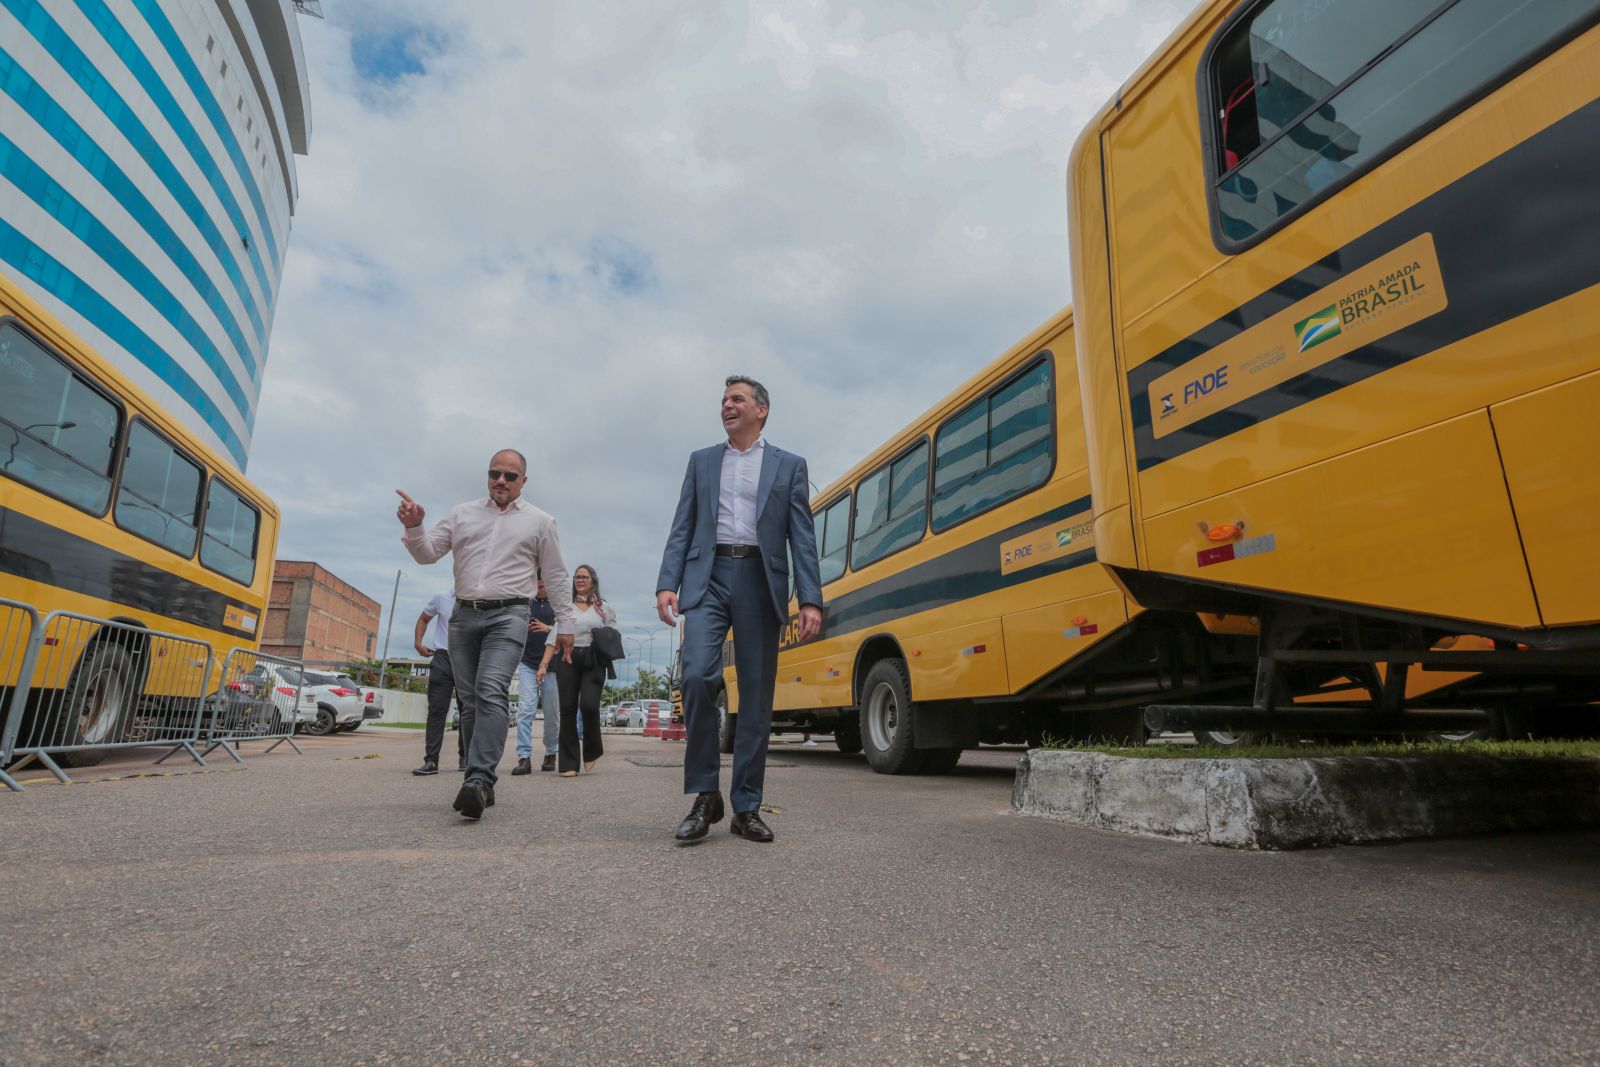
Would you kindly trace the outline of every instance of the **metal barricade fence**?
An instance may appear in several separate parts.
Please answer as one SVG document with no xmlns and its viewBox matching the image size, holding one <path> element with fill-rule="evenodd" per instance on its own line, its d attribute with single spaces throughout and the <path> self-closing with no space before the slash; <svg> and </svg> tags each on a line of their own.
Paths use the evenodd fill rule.
<svg viewBox="0 0 1600 1067">
<path fill-rule="evenodd" d="M 224 665 L 219 691 L 212 697 L 204 755 L 220 747 L 236 762 L 243 762 L 235 746 L 245 741 L 270 740 L 269 753 L 285 741 L 297 753 L 304 754 L 291 737 L 296 730 L 304 690 L 301 664 L 295 661 L 245 648 L 236 648 L 229 653 Z"/>
<path fill-rule="evenodd" d="M 71 782 L 61 765 L 80 767 L 99 763 L 108 749 L 158 745 L 172 746 L 162 760 L 182 749 L 204 767 L 196 746 L 213 659 L 211 646 L 202 640 L 59 610 L 45 618 L 35 651 L 37 662 L 22 684 L 31 683 L 31 692 L 13 694 L 13 713 L 8 717 L 4 750 L 10 756 L 23 756 L 18 769 L 37 759 L 63 783 Z"/>
<path fill-rule="evenodd" d="M 21 715 L 26 702 L 41 636 L 37 611 L 30 605 L 0 598 L 0 783 L 15 791 L 22 791 L 21 785 L 5 771 L 11 761 L 12 717 Z"/>
</svg>

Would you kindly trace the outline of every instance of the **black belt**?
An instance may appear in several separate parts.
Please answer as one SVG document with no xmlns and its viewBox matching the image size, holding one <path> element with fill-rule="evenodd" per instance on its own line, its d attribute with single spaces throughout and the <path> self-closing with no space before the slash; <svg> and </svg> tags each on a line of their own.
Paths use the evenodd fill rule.
<svg viewBox="0 0 1600 1067">
<path fill-rule="evenodd" d="M 759 546 L 742 544 L 716 544 L 715 549 L 715 555 L 737 558 L 753 557 L 759 555 L 760 551 Z"/>
<path fill-rule="evenodd" d="M 521 604 L 526 605 L 529 598 L 521 597 L 502 599 L 485 599 L 477 600 L 457 598 L 457 603 L 478 610 L 488 610 Z"/>
</svg>

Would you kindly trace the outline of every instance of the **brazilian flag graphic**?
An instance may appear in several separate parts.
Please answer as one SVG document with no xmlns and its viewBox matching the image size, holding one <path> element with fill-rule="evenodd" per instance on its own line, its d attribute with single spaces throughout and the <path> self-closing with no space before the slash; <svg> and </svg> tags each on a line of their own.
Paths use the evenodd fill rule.
<svg viewBox="0 0 1600 1067">
<path fill-rule="evenodd" d="M 1294 330 L 1300 353 L 1339 335 L 1343 329 L 1336 305 L 1331 305 L 1295 324 Z"/>
</svg>

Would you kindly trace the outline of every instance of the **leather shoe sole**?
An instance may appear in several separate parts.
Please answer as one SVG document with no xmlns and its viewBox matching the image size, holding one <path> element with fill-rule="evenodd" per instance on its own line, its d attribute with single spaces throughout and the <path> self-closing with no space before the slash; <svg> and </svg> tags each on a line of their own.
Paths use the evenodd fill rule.
<svg viewBox="0 0 1600 1067">
<path fill-rule="evenodd" d="M 480 819 L 485 809 L 493 805 L 494 801 L 491 788 L 477 781 L 470 781 L 463 784 L 454 801 L 453 808 L 470 821 Z"/>
</svg>

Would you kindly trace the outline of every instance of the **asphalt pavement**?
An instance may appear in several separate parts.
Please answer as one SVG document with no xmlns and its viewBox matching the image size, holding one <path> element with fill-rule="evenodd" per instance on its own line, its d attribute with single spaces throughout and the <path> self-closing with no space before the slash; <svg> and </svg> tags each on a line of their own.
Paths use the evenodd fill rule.
<svg viewBox="0 0 1600 1067">
<path fill-rule="evenodd" d="M 1536 835 L 1266 854 L 1110 834 L 1008 813 L 1017 750 L 969 753 L 949 778 L 884 778 L 830 745 L 774 744 L 766 783 L 774 845 L 747 843 L 719 824 L 705 843 L 685 848 L 671 842 L 681 815 L 681 744 L 612 735 L 593 775 L 509 777 L 509 751 L 493 809 L 474 825 L 449 810 L 460 776 L 412 777 L 422 741 L 415 731 L 366 732 L 305 741 L 306 755 L 278 752 L 150 777 L 128 761 L 89 770 L 71 787 L 34 780 L 24 795 L 0 794 L 0 1064 L 109 1064 L 1128 1063 L 1594 1063 L 1600 1043 L 1600 834 Z"/>
</svg>

